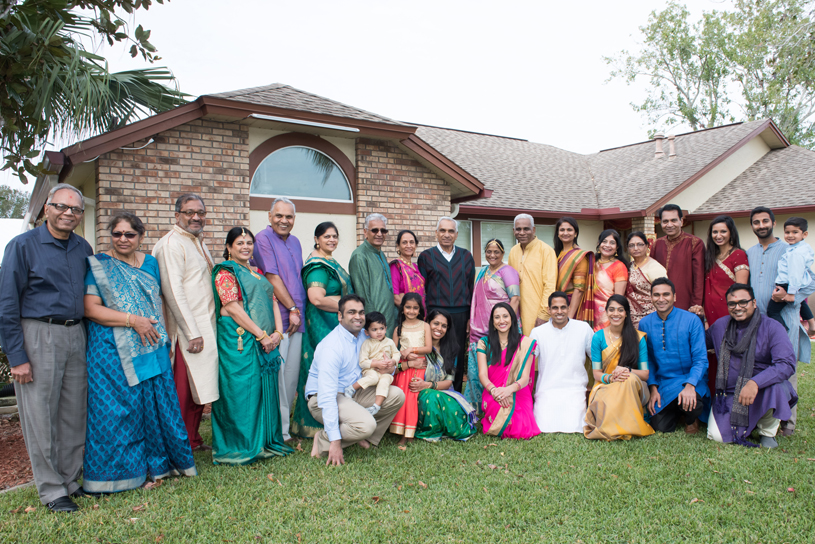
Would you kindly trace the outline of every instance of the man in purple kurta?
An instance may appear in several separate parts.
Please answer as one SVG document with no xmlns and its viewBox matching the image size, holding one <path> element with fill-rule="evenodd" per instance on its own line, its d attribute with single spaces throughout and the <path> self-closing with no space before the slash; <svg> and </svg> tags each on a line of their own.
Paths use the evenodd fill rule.
<svg viewBox="0 0 815 544">
<path fill-rule="evenodd" d="M 254 264 L 263 272 L 274 288 L 274 294 L 278 301 L 282 323 L 276 324 L 278 329 L 285 334 L 279 348 L 284 363 L 279 374 L 279 395 L 283 436 L 286 441 L 291 438 L 289 433 L 290 411 L 296 391 L 299 377 L 304 326 L 302 318 L 306 296 L 301 276 L 303 262 L 301 245 L 298 239 L 291 234 L 295 220 L 295 206 L 288 198 L 276 198 L 273 203 L 269 216 L 270 225 L 256 235 L 253 257 Z"/>
<path fill-rule="evenodd" d="M 708 438 L 718 442 L 733 442 L 748 446 L 756 446 L 746 439 L 754 429 L 759 433 L 761 447 L 777 448 L 775 437 L 780 421 L 789 419 L 792 407 L 799 400 L 795 391 L 788 379 L 796 372 L 796 360 L 791 343 L 783 326 L 758 312 L 754 293 L 750 285 L 734 284 L 727 291 L 726 298 L 730 315 L 719 319 L 706 332 L 707 347 L 715 349 L 719 362 L 719 371 L 716 378 L 716 394 L 713 401 L 708 426 Z M 729 356 L 729 364 L 724 364 Z"/>
</svg>

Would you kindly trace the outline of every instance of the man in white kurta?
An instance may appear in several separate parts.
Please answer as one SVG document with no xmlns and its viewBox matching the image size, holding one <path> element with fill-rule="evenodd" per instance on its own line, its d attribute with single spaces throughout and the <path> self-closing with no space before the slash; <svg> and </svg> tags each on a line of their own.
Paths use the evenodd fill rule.
<svg viewBox="0 0 815 544">
<path fill-rule="evenodd" d="M 537 341 L 538 373 L 534 406 L 534 416 L 539 429 L 544 433 L 582 433 L 585 424 L 586 404 L 586 393 L 588 382 L 586 362 L 591 355 L 592 329 L 586 322 L 568 318 L 569 302 L 564 292 L 554 292 L 549 298 L 550 321 L 533 329 L 529 337 Z"/>
<path fill-rule="evenodd" d="M 204 405 L 216 401 L 219 397 L 218 378 L 218 357 L 215 330 L 215 308 L 211 274 L 213 266 L 213 260 L 203 240 L 202 234 L 206 221 L 206 210 L 203 200 L 197 195 L 187 194 L 179 197 L 176 203 L 176 224 L 170 232 L 160 239 L 153 249 L 153 255 L 158 261 L 161 277 L 162 291 L 167 307 L 167 328 L 173 351 L 174 377 L 182 414 L 193 451 L 212 449 L 203 443 L 199 430 Z"/>
</svg>

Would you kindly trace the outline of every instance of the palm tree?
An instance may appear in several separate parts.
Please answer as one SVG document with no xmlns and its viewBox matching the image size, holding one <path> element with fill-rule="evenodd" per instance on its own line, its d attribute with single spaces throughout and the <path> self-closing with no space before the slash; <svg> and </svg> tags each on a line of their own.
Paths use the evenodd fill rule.
<svg viewBox="0 0 815 544">
<path fill-rule="evenodd" d="M 137 26 L 133 38 L 126 32 L 126 22 L 113 13 L 116 8 L 129 12 L 150 7 L 151 0 L 76 0 L 70 3 L 66 0 L 0 0 L 0 78 L 4 83 L 0 89 L 0 145 L 6 162 L 2 169 L 12 169 L 23 183 L 27 182 L 26 173 L 36 175 L 43 173 L 42 167 L 33 162 L 41 153 L 40 147 L 51 137 L 76 138 L 115 129 L 137 118 L 184 104 L 186 95 L 163 84 L 174 82 L 174 76 L 167 68 L 152 68 L 109 73 L 105 58 L 87 51 L 80 39 L 105 40 L 112 45 L 116 42 L 131 41 L 130 56 L 141 55 L 150 62 L 160 59 L 149 42 L 150 32 Z M 93 18 L 82 14 L 93 13 Z"/>
</svg>

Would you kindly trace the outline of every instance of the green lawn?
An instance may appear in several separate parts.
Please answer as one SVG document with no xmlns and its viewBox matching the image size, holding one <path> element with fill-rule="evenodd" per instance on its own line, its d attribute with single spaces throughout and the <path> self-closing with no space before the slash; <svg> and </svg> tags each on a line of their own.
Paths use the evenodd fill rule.
<svg viewBox="0 0 815 544">
<path fill-rule="evenodd" d="M 131 491 L 107 498 L 82 500 L 79 515 L 53 515 L 39 503 L 34 488 L 0 495 L 0 542 L 76 542 L 127 543 L 291 542 L 295 543 L 374 542 L 644 542 L 648 543 L 681 542 L 812 542 L 815 537 L 815 448 L 807 442 L 815 439 L 815 366 L 802 365 L 800 371 L 799 425 L 794 438 L 779 438 L 780 447 L 773 451 L 710 443 L 702 434 L 690 437 L 681 432 L 625 442 L 599 443 L 573 435 L 542 435 L 529 442 L 497 441 L 479 436 L 468 442 L 416 443 L 401 451 L 390 436 L 378 448 L 366 453 L 354 447 L 346 451 L 347 466 L 328 468 L 303 452 L 241 468 L 213 466 L 209 454 L 197 454 L 198 478 L 169 480 L 156 489 Z M 26 506 L 37 506 L 35 512 L 23 513 Z"/>
</svg>

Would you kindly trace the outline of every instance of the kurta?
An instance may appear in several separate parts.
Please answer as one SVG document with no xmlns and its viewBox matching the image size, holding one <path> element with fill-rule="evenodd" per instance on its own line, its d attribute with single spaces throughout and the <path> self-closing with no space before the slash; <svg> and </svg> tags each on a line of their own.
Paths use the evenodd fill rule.
<svg viewBox="0 0 815 544">
<path fill-rule="evenodd" d="M 749 423 L 745 434 L 749 436 L 759 419 L 770 410 L 774 410 L 773 417 L 784 421 L 790 418 L 791 410 L 798 398 L 792 385 L 788 380 L 796 371 L 796 362 L 791 344 L 785 330 L 777 321 L 762 316 L 757 332 L 755 358 L 751 379 L 758 385 L 759 391 L 753 403 L 748 408 Z M 724 401 L 714 400 L 711 413 L 715 420 L 724 442 L 732 442 L 734 437 L 730 419 L 736 384 L 744 355 L 731 352 L 730 365 Z M 718 357 L 725 332 L 731 317 L 721 319 L 711 326 L 706 333 L 707 347 L 715 350 Z M 737 342 L 741 340 L 749 320 L 736 333 Z"/>
<path fill-rule="evenodd" d="M 536 237 L 522 250 L 520 243 L 511 248 L 508 259 L 508 264 L 518 271 L 520 279 L 520 316 L 524 334 L 529 335 L 535 326 L 537 319 L 549 320 L 548 296 L 556 289 L 558 274 L 558 260 L 553 248 Z"/>
<path fill-rule="evenodd" d="M 185 231 L 176 225 L 172 230 L 158 241 L 152 252 L 159 264 L 162 290 L 167 306 L 167 327 L 172 349 L 180 344 L 181 354 L 189 370 L 190 388 L 195 403 L 201 405 L 218 400 L 218 355 L 215 331 L 215 303 L 213 294 L 211 273 L 213 262 L 210 253 L 201 239 Z M 203 350 L 198 353 L 188 353 L 189 340 L 203 338 Z"/>
<path fill-rule="evenodd" d="M 697 393 L 703 398 L 710 396 L 707 380 L 708 361 L 705 340 L 705 331 L 701 320 L 694 314 L 675 307 L 668 315 L 666 320 L 662 320 L 657 312 L 647 315 L 640 321 L 639 330 L 646 333 L 648 351 L 649 371 L 648 386 L 656 385 L 661 398 L 661 406 L 654 405 L 655 414 L 676 399 L 686 384 L 694 386 Z M 700 419 L 706 421 L 704 414 Z"/>
<path fill-rule="evenodd" d="M 655 259 L 666 268 L 669 279 L 676 285 L 676 298 L 675 307 L 686 310 L 695 305 L 701 306 L 703 302 L 705 268 L 704 259 L 705 246 L 701 239 L 683 231 L 678 238 L 672 241 L 665 237 L 658 238 L 652 245 L 650 256 Z"/>
<path fill-rule="evenodd" d="M 392 337 L 395 328 L 398 315 L 397 309 L 394 303 L 394 296 L 389 265 L 384 253 L 365 240 L 361 245 L 354 250 L 349 262 L 349 271 L 351 278 L 354 292 L 363 298 L 365 302 L 365 311 L 369 313 L 376 311 L 381 313 L 385 316 L 387 323 L 387 336 Z"/>
</svg>

